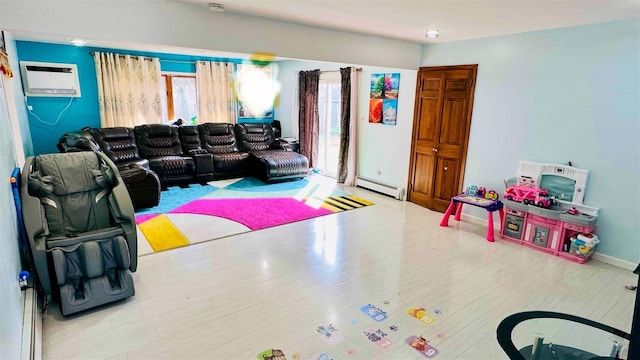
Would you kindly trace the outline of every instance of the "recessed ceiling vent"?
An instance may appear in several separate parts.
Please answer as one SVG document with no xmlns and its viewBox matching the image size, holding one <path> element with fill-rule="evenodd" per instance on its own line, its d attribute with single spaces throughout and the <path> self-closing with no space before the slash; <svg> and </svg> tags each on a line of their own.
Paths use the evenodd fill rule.
<svg viewBox="0 0 640 360">
<path fill-rule="evenodd" d="M 225 12 L 224 5 L 220 3 L 208 3 L 208 9 L 213 12 Z"/>
</svg>

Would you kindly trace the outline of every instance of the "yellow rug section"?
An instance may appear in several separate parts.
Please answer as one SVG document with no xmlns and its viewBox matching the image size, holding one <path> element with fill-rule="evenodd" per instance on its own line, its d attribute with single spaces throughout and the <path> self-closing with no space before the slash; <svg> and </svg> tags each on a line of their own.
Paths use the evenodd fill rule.
<svg viewBox="0 0 640 360">
<path fill-rule="evenodd" d="M 374 205 L 374 203 L 364 199 L 351 195 L 346 195 L 344 196 L 332 196 L 325 198 L 322 207 L 323 207 L 334 212 L 338 212 L 350 210 L 372 205 Z"/>
<path fill-rule="evenodd" d="M 138 226 L 155 252 L 183 246 L 190 245 L 190 243 L 187 239 L 173 224 L 165 215 L 160 215 L 139 225 Z"/>
</svg>

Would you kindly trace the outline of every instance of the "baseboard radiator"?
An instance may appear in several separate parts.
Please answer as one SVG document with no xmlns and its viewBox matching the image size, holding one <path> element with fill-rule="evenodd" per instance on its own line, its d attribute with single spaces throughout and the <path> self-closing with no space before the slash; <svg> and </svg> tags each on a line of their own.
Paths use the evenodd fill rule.
<svg viewBox="0 0 640 360">
<path fill-rule="evenodd" d="M 383 183 L 375 180 L 369 179 L 362 177 L 358 177 L 356 180 L 356 186 L 387 195 L 399 200 L 404 200 L 405 193 L 405 189 Z"/>
<path fill-rule="evenodd" d="M 35 289 L 30 287 L 23 291 L 24 302 L 23 315 L 23 328 L 21 354 L 21 360 L 38 360 L 42 359 L 42 322 L 43 318 L 42 311 L 42 305 L 37 292 Z"/>
</svg>

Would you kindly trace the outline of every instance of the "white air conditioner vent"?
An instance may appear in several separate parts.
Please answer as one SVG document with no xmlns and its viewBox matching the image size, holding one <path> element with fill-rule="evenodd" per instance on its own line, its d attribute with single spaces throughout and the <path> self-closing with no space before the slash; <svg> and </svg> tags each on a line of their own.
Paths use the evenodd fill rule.
<svg viewBox="0 0 640 360">
<path fill-rule="evenodd" d="M 22 61 L 20 64 L 24 90 L 26 96 L 48 96 L 71 97 L 81 97 L 77 66 L 73 64 L 33 62 Z"/>
</svg>

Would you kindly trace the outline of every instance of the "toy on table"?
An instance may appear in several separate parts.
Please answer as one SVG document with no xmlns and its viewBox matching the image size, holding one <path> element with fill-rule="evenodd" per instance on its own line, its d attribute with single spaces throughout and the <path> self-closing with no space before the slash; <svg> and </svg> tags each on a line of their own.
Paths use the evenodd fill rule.
<svg viewBox="0 0 640 360">
<path fill-rule="evenodd" d="M 566 211 L 568 212 L 566 213 L 573 215 L 578 215 L 580 213 L 578 209 L 576 207 L 572 207 Z"/>
<path fill-rule="evenodd" d="M 498 195 L 496 191 L 492 190 L 487 190 L 485 187 L 481 186 L 479 187 L 475 185 L 471 185 L 465 190 L 463 194 L 465 195 L 488 199 L 491 200 L 498 200 Z"/>
<path fill-rule="evenodd" d="M 533 205 L 545 208 L 549 208 L 554 205 L 554 200 L 549 194 L 547 190 L 524 185 L 515 185 L 506 189 L 503 195 L 505 198 L 512 201 L 521 202 L 527 205 Z"/>
</svg>

